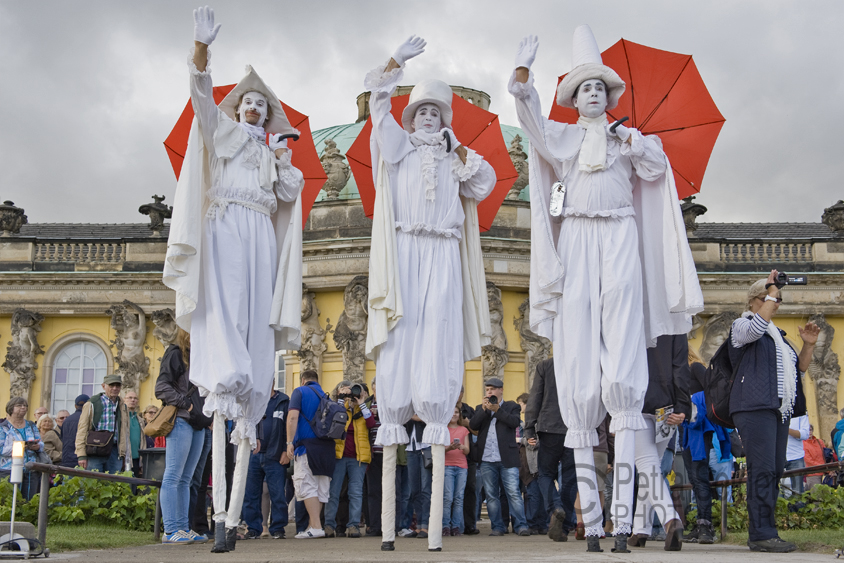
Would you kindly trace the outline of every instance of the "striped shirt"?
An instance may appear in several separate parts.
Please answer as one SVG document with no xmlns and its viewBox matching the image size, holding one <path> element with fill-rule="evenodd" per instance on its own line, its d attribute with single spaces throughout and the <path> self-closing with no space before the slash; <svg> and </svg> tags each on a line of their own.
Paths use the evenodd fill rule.
<svg viewBox="0 0 844 563">
<path fill-rule="evenodd" d="M 751 317 L 741 317 L 735 320 L 732 325 L 732 343 L 736 348 L 740 348 L 746 345 L 754 342 L 763 336 L 767 331 L 769 321 L 767 321 L 757 313 Z M 780 347 L 776 347 L 777 363 L 778 397 L 783 398 L 784 365 L 782 351 Z M 791 363 L 797 364 L 797 355 L 791 346 L 787 344 L 786 347 Z"/>
</svg>

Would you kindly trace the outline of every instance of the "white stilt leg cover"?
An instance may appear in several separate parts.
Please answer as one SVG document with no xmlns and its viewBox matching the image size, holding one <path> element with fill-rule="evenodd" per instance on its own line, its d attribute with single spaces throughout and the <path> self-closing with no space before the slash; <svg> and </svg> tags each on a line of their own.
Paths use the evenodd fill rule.
<svg viewBox="0 0 844 563">
<path fill-rule="evenodd" d="M 444 489 L 444 461 L 445 449 L 443 445 L 437 444 L 431 445 L 432 457 L 432 478 L 431 501 L 428 529 L 429 536 L 428 546 L 429 550 L 432 549 L 442 548 L 442 533 L 443 511 Z"/>
<path fill-rule="evenodd" d="M 582 518 L 587 535 L 600 536 L 602 519 L 602 507 L 599 495 L 604 491 L 598 491 L 594 462 L 593 447 L 574 448 L 575 463 Z"/>
<path fill-rule="evenodd" d="M 215 412 L 213 418 L 212 445 L 212 479 L 213 503 L 214 513 L 213 518 L 216 523 L 223 523 L 226 519 L 226 482 L 225 465 L 226 433 L 226 419 L 221 413 Z"/>
<path fill-rule="evenodd" d="M 226 519 L 226 528 L 232 528 L 237 527 L 240 521 L 250 454 L 251 452 L 251 447 L 249 438 L 243 438 L 238 445 L 238 449 L 234 471 L 233 482 L 230 501 Z"/>
<path fill-rule="evenodd" d="M 679 517 L 674 507 L 670 489 L 664 479 L 661 468 L 661 461 L 669 440 L 654 443 L 654 419 L 646 418 L 647 429 L 636 431 L 635 436 L 636 466 L 639 474 L 639 489 L 633 524 L 633 533 L 650 535 L 655 511 L 663 527 L 667 522 Z"/>
<path fill-rule="evenodd" d="M 395 540 L 396 498 L 396 491 L 395 482 L 398 444 L 383 447 L 382 490 L 382 542 L 391 542 Z"/>
<path fill-rule="evenodd" d="M 613 469 L 613 476 L 614 480 L 613 493 L 614 497 L 612 505 L 614 530 L 614 534 L 631 534 L 633 515 L 632 511 L 634 490 L 635 466 L 635 430 L 627 429 L 621 429 L 615 433 L 615 455 Z"/>
</svg>

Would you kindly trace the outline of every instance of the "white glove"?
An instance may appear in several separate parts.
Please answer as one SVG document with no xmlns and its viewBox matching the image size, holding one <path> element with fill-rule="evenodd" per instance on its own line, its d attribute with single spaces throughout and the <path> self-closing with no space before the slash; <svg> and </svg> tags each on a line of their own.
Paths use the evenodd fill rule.
<svg viewBox="0 0 844 563">
<path fill-rule="evenodd" d="M 538 47 L 538 37 L 534 35 L 529 35 L 522 39 L 519 45 L 515 59 L 515 68 L 525 67 L 525 68 L 529 69 L 535 60 Z"/>
<path fill-rule="evenodd" d="M 618 125 L 615 129 L 614 135 L 620 139 L 623 142 L 627 141 L 631 134 L 630 129 L 622 125 Z"/>
<path fill-rule="evenodd" d="M 288 138 L 280 139 L 283 135 L 281 134 L 270 135 L 268 145 L 271 151 L 275 152 L 278 149 L 282 148 L 287 149 L 288 147 Z"/>
<path fill-rule="evenodd" d="M 194 9 L 194 18 L 195 22 L 194 33 L 194 41 L 209 45 L 214 41 L 221 26 L 221 24 L 214 25 L 214 11 L 210 7 L 207 6 Z"/>
<path fill-rule="evenodd" d="M 401 45 L 398 48 L 392 57 L 399 66 L 403 66 L 409 60 L 423 53 L 426 45 L 426 41 L 420 37 L 417 37 L 412 35 Z"/>
<path fill-rule="evenodd" d="M 450 144 L 451 144 L 450 148 L 452 153 L 461 145 L 460 141 L 456 137 L 452 129 L 450 128 L 443 128 L 441 131 L 443 135 L 448 135 L 450 138 Z"/>
</svg>

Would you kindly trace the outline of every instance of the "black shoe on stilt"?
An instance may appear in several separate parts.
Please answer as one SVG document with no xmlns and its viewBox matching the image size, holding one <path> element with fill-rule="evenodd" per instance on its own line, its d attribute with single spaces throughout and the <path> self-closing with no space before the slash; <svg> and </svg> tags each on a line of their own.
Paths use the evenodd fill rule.
<svg viewBox="0 0 844 563">
<path fill-rule="evenodd" d="M 586 536 L 587 544 L 587 552 L 604 552 L 600 545 L 600 538 L 597 536 Z"/>
<path fill-rule="evenodd" d="M 614 553 L 630 553 L 627 542 L 628 542 L 629 534 L 616 534 L 614 538 L 615 540 L 615 546 L 610 550 Z"/>
<path fill-rule="evenodd" d="M 235 551 L 235 547 L 237 539 L 237 527 L 231 528 L 226 527 L 225 532 L 225 538 L 226 548 L 230 551 Z"/>
<path fill-rule="evenodd" d="M 224 523 L 217 523 L 215 527 L 215 531 L 214 544 L 211 551 L 213 553 L 226 553 L 229 551 L 226 546 L 226 531 Z"/>
<path fill-rule="evenodd" d="M 381 545 L 381 551 L 393 551 L 395 550 L 394 541 L 383 541 Z"/>
</svg>

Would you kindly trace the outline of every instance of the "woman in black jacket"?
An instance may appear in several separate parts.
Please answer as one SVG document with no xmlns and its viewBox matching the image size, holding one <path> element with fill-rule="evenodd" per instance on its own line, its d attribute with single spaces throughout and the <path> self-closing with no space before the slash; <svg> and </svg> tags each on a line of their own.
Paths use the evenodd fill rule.
<svg viewBox="0 0 844 563">
<path fill-rule="evenodd" d="M 790 417 L 806 414 L 806 403 L 802 388 L 802 375 L 808 369 L 819 332 L 819 327 L 811 322 L 797 329 L 804 344 L 799 355 L 784 338 L 785 332 L 776 327 L 772 321 L 782 301 L 780 289 L 777 285 L 778 272 L 773 269 L 766 280 L 759 280 L 750 287 L 745 313 L 733 322 L 729 338 L 729 356 L 733 366 L 738 366 L 730 396 L 730 413 L 745 446 L 747 465 L 747 501 L 749 521 L 749 534 L 748 545 L 751 550 L 767 552 L 789 552 L 795 550 L 796 546 L 779 538 L 776 528 L 775 511 L 779 480 L 784 470 Z"/>
<path fill-rule="evenodd" d="M 190 423 L 192 407 L 188 364 L 190 356 L 190 335 L 179 327 L 175 344 L 170 345 L 162 358 L 159 376 L 155 388 L 155 396 L 166 405 L 172 405 L 178 409 L 174 427 L 167 437 L 166 443 L 165 466 L 161 489 L 161 505 L 165 532 L 161 543 L 170 544 L 182 544 L 203 543 L 208 541 L 206 537 L 198 534 L 192 530 L 189 521 L 190 484 L 204 444 L 204 432 L 193 428 Z"/>
<path fill-rule="evenodd" d="M 661 468 L 663 456 L 670 440 L 675 438 L 676 427 L 692 414 L 689 390 L 690 371 L 688 361 L 688 338 L 684 335 L 660 335 L 655 347 L 647 349 L 649 381 L 642 412 L 648 428 L 635 432 L 636 467 L 638 471 L 639 489 L 636 511 L 633 521 L 633 532 L 627 543 L 635 547 L 643 547 L 651 532 L 654 512 L 658 514 L 666 535 L 664 550 L 669 551 L 681 550 L 683 527 L 681 518 L 674 507 L 671 494 L 663 477 Z M 615 551 L 622 551 L 623 547 L 617 540 Z M 657 427 L 662 431 L 657 434 Z"/>
</svg>

